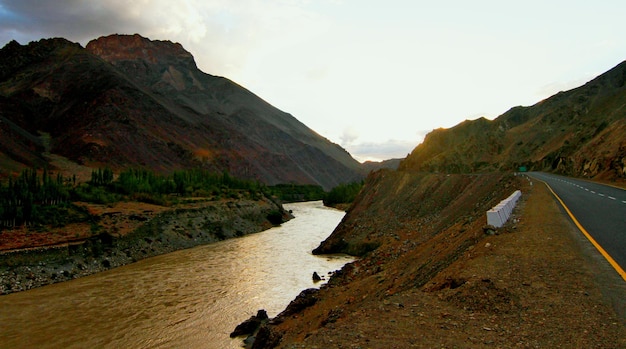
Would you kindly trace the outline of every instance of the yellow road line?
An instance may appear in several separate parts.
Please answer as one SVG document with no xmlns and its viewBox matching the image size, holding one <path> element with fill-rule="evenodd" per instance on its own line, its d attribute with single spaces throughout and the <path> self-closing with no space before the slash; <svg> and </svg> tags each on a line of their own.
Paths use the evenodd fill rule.
<svg viewBox="0 0 626 349">
<path fill-rule="evenodd" d="M 547 182 L 534 178 L 542 182 L 543 182 L 560 203 L 575 224 L 579 229 L 585 236 L 603 256 L 622 278 L 626 281 L 626 273 L 610 255 L 604 250 L 586 230 L 579 222 L 562 200 L 553 190 Z"/>
</svg>

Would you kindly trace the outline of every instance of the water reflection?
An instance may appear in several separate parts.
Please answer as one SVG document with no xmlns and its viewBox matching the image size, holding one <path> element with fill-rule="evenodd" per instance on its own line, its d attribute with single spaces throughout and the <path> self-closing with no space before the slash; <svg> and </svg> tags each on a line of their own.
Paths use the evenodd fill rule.
<svg viewBox="0 0 626 349">
<path fill-rule="evenodd" d="M 231 340 L 228 336 L 237 324 L 263 308 L 272 316 L 280 312 L 303 289 L 314 286 L 310 275 L 316 270 L 320 275 L 338 269 L 352 258 L 347 256 L 315 257 L 309 252 L 328 236 L 343 216 L 343 212 L 325 208 L 318 202 L 286 205 L 297 218 L 278 227 L 262 233 L 151 258 L 130 265 L 80 279 L 0 297 L 0 347 L 77 348 L 94 347 L 125 348 L 162 348 L 175 347 L 198 348 L 239 348 L 240 340 Z"/>
</svg>

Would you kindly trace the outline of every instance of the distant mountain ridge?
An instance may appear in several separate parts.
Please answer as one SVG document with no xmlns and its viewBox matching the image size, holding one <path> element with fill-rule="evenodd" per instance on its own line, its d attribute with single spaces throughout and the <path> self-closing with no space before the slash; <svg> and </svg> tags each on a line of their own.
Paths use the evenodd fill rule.
<svg viewBox="0 0 626 349">
<path fill-rule="evenodd" d="M 164 172 L 177 169 L 199 167 L 219 171 L 227 170 L 235 176 L 259 180 L 267 184 L 287 183 L 318 184 L 328 189 L 340 184 L 364 178 L 364 169 L 344 149 L 316 133 L 289 114 L 280 111 L 246 89 L 225 78 L 210 75 L 198 70 L 192 55 L 180 45 L 166 41 L 153 41 L 137 35 L 111 35 L 91 41 L 85 48 L 64 39 L 47 39 L 25 45 L 12 41 L 0 51 L 0 168 L 15 169 L 21 166 L 41 166 L 46 164 L 45 152 L 58 154 L 78 163 L 94 167 L 107 165 L 115 168 L 142 167 Z"/>
<path fill-rule="evenodd" d="M 417 146 L 401 164 L 399 169 L 433 172 L 466 173 L 500 170 L 515 171 L 522 167 L 527 169 L 555 172 L 573 176 L 611 180 L 626 179 L 626 61 L 582 86 L 565 92 L 561 92 L 530 107 L 515 107 L 492 121 L 483 118 L 463 122 L 449 129 L 438 129 L 427 135 L 423 143 Z"/>
</svg>

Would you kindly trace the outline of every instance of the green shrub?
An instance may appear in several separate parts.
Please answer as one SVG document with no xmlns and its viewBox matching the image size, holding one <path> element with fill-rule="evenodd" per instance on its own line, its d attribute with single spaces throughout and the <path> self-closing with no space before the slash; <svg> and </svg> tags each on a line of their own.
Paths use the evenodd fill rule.
<svg viewBox="0 0 626 349">
<path fill-rule="evenodd" d="M 355 199 L 361 189 L 363 185 L 363 182 L 354 182 L 347 184 L 342 184 L 334 188 L 328 193 L 324 199 L 324 205 L 329 206 L 339 204 L 352 203 Z"/>
<path fill-rule="evenodd" d="M 267 216 L 267 220 L 273 225 L 279 225 L 283 223 L 283 216 L 281 212 L 277 210 L 273 210 L 275 211 L 271 211 Z"/>
</svg>

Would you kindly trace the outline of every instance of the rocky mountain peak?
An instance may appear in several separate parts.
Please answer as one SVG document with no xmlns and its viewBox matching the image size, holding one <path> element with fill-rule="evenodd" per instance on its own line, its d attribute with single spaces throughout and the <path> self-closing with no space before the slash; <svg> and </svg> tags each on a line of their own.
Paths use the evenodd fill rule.
<svg viewBox="0 0 626 349">
<path fill-rule="evenodd" d="M 3 52 L 5 50 L 10 51 L 14 51 L 19 49 L 23 45 L 19 44 L 16 40 L 11 40 L 10 42 L 5 45 L 2 49 Z"/>
<path fill-rule="evenodd" d="M 327 189 L 362 177 L 360 165 L 343 149 L 317 134 L 292 116 L 275 108 L 248 90 L 225 78 L 213 76 L 199 70 L 191 54 L 179 44 L 168 41 L 151 40 L 138 35 L 110 35 L 93 40 L 84 48 L 78 44 L 62 39 L 42 40 L 23 46 L 16 42 L 9 43 L 0 53 L 0 134 L 0 163 L 11 163 L 17 173 L 21 166 L 44 166 L 47 160 L 43 155 L 42 134 L 49 135 L 49 153 L 63 156 L 81 165 L 97 167 L 105 165 L 117 170 L 129 167 L 141 167 L 165 173 L 180 169 L 199 168 L 219 173 L 225 171 L 236 177 L 258 180 L 269 185 L 281 183 L 316 184 Z M 0 166 L 0 178 L 5 169 Z"/>
<path fill-rule="evenodd" d="M 26 45 L 22 45 L 15 40 L 9 42 L 4 47 L 0 49 L 0 80 L 4 79 L 8 75 L 24 66 L 45 60 L 53 52 L 63 50 L 67 52 L 74 50 L 81 49 L 81 47 L 78 43 L 74 43 L 62 38 L 53 38 L 51 39 L 44 39 L 32 42 Z"/>
<path fill-rule="evenodd" d="M 138 34 L 128 35 L 112 34 L 114 35 L 104 36 L 89 42 L 86 47 L 88 51 L 115 65 L 119 62 L 141 60 L 154 64 L 165 65 L 181 65 L 196 69 L 195 61 L 191 53 L 185 50 L 180 43 L 174 43 L 170 41 L 151 40 Z"/>
</svg>

